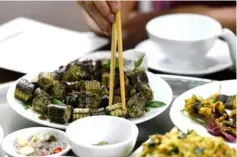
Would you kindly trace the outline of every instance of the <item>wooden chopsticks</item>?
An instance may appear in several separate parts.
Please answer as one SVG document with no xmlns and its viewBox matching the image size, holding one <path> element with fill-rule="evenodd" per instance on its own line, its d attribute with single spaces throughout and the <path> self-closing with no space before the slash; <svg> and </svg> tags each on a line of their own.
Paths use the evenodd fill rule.
<svg viewBox="0 0 237 157">
<path fill-rule="evenodd" d="M 116 59 L 116 53 L 117 43 L 118 45 L 118 50 L 119 66 L 120 88 L 122 105 L 122 109 L 126 110 L 125 90 L 124 74 L 123 59 L 123 47 L 122 38 L 121 19 L 121 15 L 120 10 L 117 14 L 116 12 L 116 21 L 112 26 L 112 35 L 111 50 L 111 54 L 110 73 L 110 79 L 109 98 L 109 105 L 112 105 L 113 101 L 114 80 L 115 73 Z"/>
</svg>

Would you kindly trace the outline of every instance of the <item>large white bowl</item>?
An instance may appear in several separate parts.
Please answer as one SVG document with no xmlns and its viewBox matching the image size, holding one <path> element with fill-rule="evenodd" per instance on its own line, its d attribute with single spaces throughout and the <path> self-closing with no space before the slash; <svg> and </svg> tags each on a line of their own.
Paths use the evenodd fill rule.
<svg viewBox="0 0 237 157">
<path fill-rule="evenodd" d="M 130 121 L 125 119 L 111 116 L 93 116 L 81 119 L 80 119 L 72 123 L 67 127 L 66 134 L 70 143 L 72 149 L 75 154 L 81 157 L 126 157 L 130 154 L 134 147 L 137 139 L 138 133 L 138 129 L 136 125 Z M 102 141 L 105 141 L 109 143 L 109 145 L 102 146 L 98 146 L 92 145 L 98 143 Z"/>
<path fill-rule="evenodd" d="M 24 139 L 28 139 L 35 135 L 37 135 L 40 133 L 46 133 L 54 135 L 58 138 L 58 140 L 62 142 L 67 144 L 67 148 L 62 151 L 54 155 L 49 155 L 45 157 L 53 157 L 60 156 L 64 155 L 68 153 L 70 149 L 70 146 L 67 140 L 66 134 L 63 131 L 55 129 L 43 127 L 31 127 L 33 128 L 28 128 L 17 131 L 10 134 L 5 137 L 2 142 L 2 149 L 8 154 L 6 155 L 17 157 L 28 157 L 23 155 L 18 154 L 15 150 L 14 144 L 18 136 L 22 137 Z"/>
</svg>

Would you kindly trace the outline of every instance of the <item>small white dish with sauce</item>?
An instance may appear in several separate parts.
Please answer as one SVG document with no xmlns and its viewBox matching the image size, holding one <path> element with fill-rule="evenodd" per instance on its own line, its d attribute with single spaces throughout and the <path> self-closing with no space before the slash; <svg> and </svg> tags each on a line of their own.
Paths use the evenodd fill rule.
<svg viewBox="0 0 237 157">
<path fill-rule="evenodd" d="M 56 137 L 58 142 L 63 143 L 65 144 L 65 148 L 61 151 L 52 155 L 45 155 L 45 157 L 53 157 L 60 156 L 64 155 L 68 153 L 70 149 L 70 146 L 67 140 L 67 138 L 64 131 L 59 130 L 50 128 L 42 127 L 31 127 L 33 128 L 28 128 L 17 131 L 10 134 L 5 137 L 2 142 L 2 148 L 6 153 L 8 156 L 13 157 L 27 157 L 27 156 L 19 154 L 16 149 L 16 142 L 19 137 L 25 141 L 31 140 L 33 136 L 36 136 L 40 134 L 52 135 Z M 31 157 L 33 157 L 32 154 Z"/>
<path fill-rule="evenodd" d="M 127 157 L 132 151 L 135 145 L 139 131 L 136 125 L 130 121 L 123 118 L 116 117 L 110 116 L 94 116 L 90 117 L 87 117 L 76 121 L 72 123 L 67 127 L 66 134 L 68 138 L 70 144 L 73 151 L 77 156 L 84 157 Z M 106 145 L 96 145 L 102 142 L 106 142 Z"/>
</svg>

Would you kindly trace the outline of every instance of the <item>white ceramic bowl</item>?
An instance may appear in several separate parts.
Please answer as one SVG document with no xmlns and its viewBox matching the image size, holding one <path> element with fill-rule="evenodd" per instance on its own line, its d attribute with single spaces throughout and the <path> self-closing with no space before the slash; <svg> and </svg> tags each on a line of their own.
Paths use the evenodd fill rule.
<svg viewBox="0 0 237 157">
<path fill-rule="evenodd" d="M 171 15 L 166 15 L 155 18 L 148 22 L 146 29 L 148 33 L 150 39 L 157 43 L 159 46 L 161 51 L 170 61 L 182 64 L 189 64 L 193 63 L 196 64 L 202 62 L 208 52 L 214 45 L 217 38 L 220 37 L 227 41 L 230 49 L 230 54 L 232 58 L 234 63 L 236 59 L 236 39 L 235 35 L 231 31 L 227 29 L 223 29 L 220 23 L 214 19 L 210 18 L 210 17 L 198 14 L 169 14 Z"/>
<path fill-rule="evenodd" d="M 110 116 L 94 116 L 80 119 L 72 123 L 67 127 L 66 134 L 69 140 L 69 142 L 73 151 L 77 156 L 84 157 L 126 157 L 130 154 L 134 147 L 137 139 L 138 133 L 139 132 L 137 126 L 128 120 L 122 118 Z M 101 146 L 96 146 L 92 144 L 97 144 L 102 141 L 105 141 L 109 143 L 109 145 Z"/>
<path fill-rule="evenodd" d="M 19 135 L 21 137 L 24 139 L 28 139 L 35 135 L 37 135 L 40 133 L 46 133 L 55 135 L 58 139 L 58 140 L 67 144 L 67 148 L 62 151 L 54 155 L 49 155 L 45 157 L 53 157 L 60 156 L 64 155 L 68 153 L 70 149 L 70 146 L 67 139 L 65 132 L 64 132 L 60 130 L 44 127 L 31 127 L 33 128 L 28 128 L 17 131 L 10 134 L 5 137 L 2 142 L 2 148 L 6 153 L 8 155 L 14 157 L 26 157 L 26 156 L 18 154 L 15 150 L 14 145 L 14 143 Z"/>
</svg>

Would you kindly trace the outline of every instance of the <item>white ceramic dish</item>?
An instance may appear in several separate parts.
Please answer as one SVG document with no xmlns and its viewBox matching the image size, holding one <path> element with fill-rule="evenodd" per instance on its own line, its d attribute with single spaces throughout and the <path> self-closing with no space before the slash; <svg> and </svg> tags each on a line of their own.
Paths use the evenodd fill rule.
<svg viewBox="0 0 237 157">
<path fill-rule="evenodd" d="M 233 64 L 231 60 L 229 49 L 227 43 L 221 40 L 216 40 L 214 47 L 207 53 L 206 58 L 205 58 L 198 64 L 194 63 L 189 66 L 175 63 L 169 61 L 165 55 L 163 55 L 162 49 L 161 49 L 159 44 L 157 44 L 151 40 L 149 39 L 144 41 L 143 41 L 136 46 L 135 49 L 139 51 L 145 52 L 147 54 L 148 62 L 148 67 L 154 70 L 160 71 L 168 73 L 183 75 L 194 75 L 192 76 L 200 75 L 204 75 L 213 73 L 221 71 L 231 67 Z"/>
<path fill-rule="evenodd" d="M 237 89 L 233 87 L 237 87 L 237 81 L 235 80 L 229 80 L 227 81 L 215 82 L 200 86 L 192 89 L 184 93 L 177 98 L 173 103 L 170 110 L 170 117 L 175 126 L 181 130 L 181 131 L 186 132 L 189 130 L 195 130 L 199 135 L 206 136 L 215 137 L 208 133 L 208 132 L 206 128 L 199 124 L 198 124 L 189 118 L 185 116 L 180 111 L 184 108 L 185 102 L 184 100 L 191 97 L 193 94 L 204 97 L 205 98 L 213 94 L 218 92 L 221 84 L 221 93 L 229 95 L 234 95 L 237 93 Z M 236 148 L 237 144 L 236 143 L 232 143 L 226 142 L 229 146 L 234 147 Z"/>
<path fill-rule="evenodd" d="M 211 17 L 199 14 L 192 14 L 183 13 L 179 14 L 171 14 L 157 17 L 148 22 L 146 29 L 148 33 L 149 38 L 155 42 L 159 45 L 162 51 L 161 52 L 172 62 L 185 65 L 187 66 L 195 62 L 197 64 L 201 62 L 205 57 L 208 51 L 213 48 L 216 40 L 221 37 L 227 42 L 230 50 L 228 55 L 230 55 L 234 64 L 236 63 L 236 38 L 235 34 L 228 29 L 223 29 L 220 23 Z"/>
<path fill-rule="evenodd" d="M 137 139 L 138 133 L 138 128 L 135 124 L 128 120 L 121 118 L 110 116 L 93 116 L 78 120 L 70 124 L 67 128 L 66 133 L 73 151 L 77 156 L 84 157 L 126 157 L 130 154 L 134 147 Z M 93 144 L 97 144 L 102 141 L 108 142 L 108 145 L 102 146 L 96 146 Z"/>
<path fill-rule="evenodd" d="M 172 100 L 172 96 L 173 96 L 172 90 L 168 83 L 158 76 L 149 72 L 147 72 L 150 86 L 153 91 L 154 95 L 154 100 L 162 101 L 168 105 L 158 108 L 153 108 L 148 112 L 146 112 L 143 116 L 138 118 L 130 119 L 133 123 L 138 124 L 144 122 L 153 118 L 157 116 L 166 110 L 169 106 Z M 22 102 L 18 100 L 14 97 L 14 93 L 16 85 L 19 80 L 18 80 L 10 86 L 10 87 L 7 94 L 7 99 L 9 104 L 12 109 L 20 115 L 27 119 L 39 124 L 51 127 L 62 129 L 66 129 L 67 125 L 60 124 L 56 123 L 53 123 L 47 120 L 43 120 L 39 119 L 39 114 L 29 109 L 27 111 L 24 107 Z M 38 74 L 29 74 L 25 76 L 22 77 L 25 79 L 29 80 L 33 80 L 37 75 Z"/>
<path fill-rule="evenodd" d="M 5 137 L 2 143 L 2 147 L 5 152 L 6 152 L 8 156 L 21 157 L 27 157 L 23 155 L 19 155 L 15 150 L 14 145 L 14 143 L 19 135 L 21 137 L 24 139 L 28 139 L 31 137 L 40 133 L 46 133 L 55 135 L 58 139 L 60 141 L 67 144 L 67 148 L 57 154 L 46 156 L 49 157 L 53 157 L 60 156 L 64 155 L 69 152 L 70 148 L 69 141 L 68 143 L 67 138 L 65 132 L 55 129 L 43 127 L 31 127 L 33 128 L 28 128 L 17 131 L 10 134 Z"/>
</svg>

